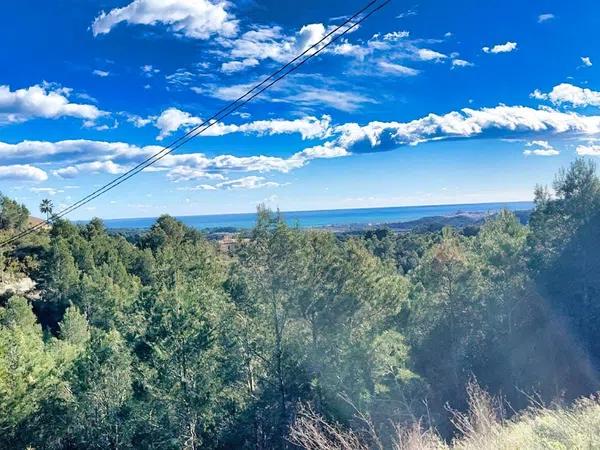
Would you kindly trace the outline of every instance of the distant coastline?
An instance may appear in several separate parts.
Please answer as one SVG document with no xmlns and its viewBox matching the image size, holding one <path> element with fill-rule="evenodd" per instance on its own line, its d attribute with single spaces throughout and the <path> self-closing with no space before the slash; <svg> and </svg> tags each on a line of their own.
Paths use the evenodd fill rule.
<svg viewBox="0 0 600 450">
<path fill-rule="evenodd" d="M 338 232 L 362 230 L 382 226 L 387 226 L 398 231 L 413 229 L 420 226 L 435 227 L 439 224 L 458 226 L 465 226 L 483 221 L 485 217 L 505 209 L 518 212 L 521 220 L 527 220 L 528 213 L 533 207 L 533 202 L 497 202 L 493 203 L 438 205 L 349 209 L 281 212 L 283 217 L 289 224 L 303 228 L 321 228 Z M 176 218 L 187 225 L 200 230 L 231 232 L 246 230 L 253 227 L 256 219 L 256 213 L 246 213 L 244 214 L 233 214 L 182 216 Z M 150 228 L 155 221 L 156 217 L 147 218 L 109 219 L 104 221 L 109 230 L 141 230 Z"/>
</svg>

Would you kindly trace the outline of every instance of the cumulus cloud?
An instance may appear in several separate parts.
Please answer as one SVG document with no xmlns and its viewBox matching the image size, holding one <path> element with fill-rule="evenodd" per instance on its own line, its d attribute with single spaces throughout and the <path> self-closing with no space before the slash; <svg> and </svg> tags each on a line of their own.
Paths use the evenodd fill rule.
<svg viewBox="0 0 600 450">
<path fill-rule="evenodd" d="M 202 123 L 202 119 L 193 116 L 189 113 L 180 110 L 176 108 L 170 108 L 162 112 L 161 115 L 156 118 L 155 126 L 161 131 L 156 140 L 162 140 L 180 128 L 194 126 Z"/>
<path fill-rule="evenodd" d="M 509 41 L 504 44 L 497 44 L 490 48 L 490 47 L 486 46 L 482 48 L 483 52 L 486 53 L 496 54 L 501 53 L 508 53 L 513 51 L 517 49 L 517 44 L 518 43 Z"/>
<path fill-rule="evenodd" d="M 523 151 L 524 155 L 529 156 L 533 155 L 538 156 L 556 156 L 561 153 L 551 145 L 550 145 L 548 141 L 540 140 L 536 140 L 527 143 L 526 146 L 528 148 Z"/>
<path fill-rule="evenodd" d="M 93 122 L 93 121 L 106 114 L 94 105 L 73 103 L 68 97 L 72 93 L 71 89 L 48 84 L 42 84 L 12 91 L 9 85 L 0 85 L 0 123 L 15 123 L 24 122 L 35 118 L 56 119 L 62 117 L 73 117 Z"/>
<path fill-rule="evenodd" d="M 52 171 L 54 175 L 61 178 L 74 178 L 83 173 L 106 173 L 114 175 L 125 173 L 127 171 L 127 167 L 110 161 L 93 161 L 95 162 L 84 163 L 73 165 Z"/>
<path fill-rule="evenodd" d="M 15 165 L 0 166 L 0 179 L 8 180 L 31 181 L 45 181 L 49 178 L 46 172 L 34 166 L 27 164 L 19 164 Z"/>
<path fill-rule="evenodd" d="M 581 145 L 577 147 L 576 151 L 578 155 L 583 156 L 600 156 L 600 145 Z"/>
<path fill-rule="evenodd" d="M 56 156 L 60 156 L 61 158 L 80 159 L 88 157 L 101 158 L 112 158 L 116 157 L 126 159 L 133 159 L 144 156 L 153 151 L 158 151 L 162 147 L 154 146 L 150 146 L 142 148 L 127 143 L 115 142 L 108 142 L 79 139 L 77 140 L 65 140 L 56 142 L 40 141 L 22 141 L 18 143 L 12 144 L 0 142 L 0 160 L 10 160 L 21 159 L 46 161 L 49 157 Z"/>
<path fill-rule="evenodd" d="M 281 63 L 286 62 L 309 48 L 321 40 L 333 27 L 326 28 L 326 26 L 320 23 L 304 25 L 299 31 L 292 35 L 286 35 L 281 27 L 277 26 L 272 27 L 258 26 L 233 40 L 222 40 L 221 44 L 228 49 L 230 61 L 222 66 L 223 71 L 235 71 L 247 67 L 257 65 L 259 61 L 269 59 Z"/>
<path fill-rule="evenodd" d="M 581 57 L 581 60 L 584 66 L 589 67 L 591 67 L 593 65 L 590 57 Z"/>
<path fill-rule="evenodd" d="M 325 115 L 320 119 L 312 116 L 306 116 L 302 118 L 291 120 L 278 119 L 260 120 L 237 125 L 231 124 L 215 123 L 201 135 L 205 136 L 221 136 L 233 133 L 253 134 L 258 136 L 299 133 L 303 139 L 324 138 L 330 132 L 331 116 Z M 160 133 L 157 139 L 161 140 L 181 128 L 186 128 L 203 123 L 203 119 L 195 117 L 188 113 L 175 108 L 169 108 L 155 118 L 149 118 L 148 122 L 153 122 L 155 127 L 159 129 Z M 135 123 L 148 123 L 136 119 Z"/>
<path fill-rule="evenodd" d="M 509 106 L 502 105 L 491 108 L 473 109 L 467 108 L 442 115 L 433 114 L 408 122 L 372 122 L 363 126 L 353 123 L 336 126 L 333 132 L 341 134 L 336 143 L 352 152 L 368 151 L 377 147 L 383 150 L 406 145 L 414 145 L 424 142 L 443 139 L 477 137 L 493 131 L 507 134 L 530 133 L 572 133 L 592 136 L 600 133 L 600 116 L 586 116 L 573 113 L 566 113 L 548 108 L 537 109 L 521 106 Z"/>
<path fill-rule="evenodd" d="M 466 108 L 441 115 L 431 114 L 406 122 L 386 122 L 374 121 L 363 125 L 356 123 L 331 124 L 331 117 L 325 116 L 320 119 L 309 117 L 293 120 L 274 119 L 237 125 L 223 125 L 213 131 L 216 136 L 238 131 L 259 134 L 299 133 L 304 137 L 323 141 L 285 157 L 263 155 L 241 156 L 226 154 L 210 157 L 202 153 L 169 154 L 145 171 L 163 171 L 171 181 L 215 180 L 220 182 L 208 185 L 218 188 L 227 187 L 225 176 L 234 173 L 261 173 L 275 172 L 286 173 L 304 166 L 313 160 L 346 157 L 354 153 L 392 150 L 403 146 L 448 139 L 482 138 L 488 136 L 520 137 L 527 136 L 533 139 L 526 149 L 526 154 L 549 156 L 559 153 L 545 140 L 547 136 L 564 135 L 590 139 L 600 137 L 600 115 L 584 115 L 573 112 L 566 112 L 547 107 L 537 109 L 529 107 L 500 105 L 495 107 L 476 109 Z M 159 146 L 140 147 L 126 143 L 78 140 L 74 141 L 47 142 L 27 141 L 16 144 L 0 143 L 0 160 L 10 160 L 15 163 L 26 157 L 55 161 L 53 174 L 63 178 L 70 178 L 89 173 L 104 173 L 119 174 L 163 148 Z M 580 147 L 579 153 L 594 154 L 593 147 Z"/>
<path fill-rule="evenodd" d="M 135 0 L 125 7 L 112 9 L 108 13 L 102 12 L 94 21 L 92 25 L 92 31 L 95 36 L 108 33 L 117 25 L 123 22 L 131 24 L 148 25 L 165 24 L 173 32 L 190 38 L 206 40 L 215 35 L 227 37 L 235 36 L 238 30 L 238 22 L 232 14 L 227 11 L 229 3 L 225 1 L 212 2 L 207 0 Z"/>
<path fill-rule="evenodd" d="M 547 13 L 543 14 L 540 14 L 538 17 L 538 23 L 541 23 L 549 21 L 554 19 L 555 17 L 555 15 L 551 13 Z"/>
<path fill-rule="evenodd" d="M 20 158 L 45 160 L 50 155 L 62 161 L 70 161 L 70 164 L 53 170 L 53 175 L 62 178 L 73 178 L 90 173 L 98 173 L 121 174 L 137 163 L 160 151 L 163 147 L 157 146 L 140 147 L 120 142 L 111 142 L 78 140 L 56 142 L 26 141 L 16 144 L 0 143 L 0 159 Z M 202 178 L 218 180 L 223 180 L 223 173 L 236 172 L 277 172 L 286 173 L 305 165 L 308 161 L 319 158 L 328 158 L 346 155 L 342 150 L 330 148 L 326 145 L 301 151 L 286 158 L 261 155 L 240 157 L 226 154 L 210 158 L 201 153 L 168 154 L 145 171 L 166 171 L 169 179 L 176 181 Z M 40 181 L 47 179 L 46 173 L 32 166 L 26 165 L 3 166 L 10 169 L 24 179 L 28 173 L 30 178 Z M 60 166 L 61 161 L 53 163 Z"/>
<path fill-rule="evenodd" d="M 220 39 L 221 45 L 226 48 L 229 60 L 222 64 L 221 70 L 228 73 L 240 71 L 248 67 L 254 67 L 261 61 L 267 59 L 282 63 L 290 60 L 324 38 L 334 27 L 316 23 L 303 26 L 299 31 L 291 35 L 284 33 L 281 27 L 256 26 L 235 39 Z M 369 56 L 373 56 L 378 52 L 388 52 L 394 49 L 399 50 L 396 56 L 416 61 L 439 62 L 447 59 L 447 55 L 431 49 L 418 47 L 417 42 L 408 40 L 409 31 L 394 31 L 384 34 L 376 34 L 366 41 L 350 42 L 346 39 L 342 39 L 324 50 L 322 54 L 338 55 L 350 57 L 362 61 Z M 326 39 L 324 43 L 330 40 Z"/>
<path fill-rule="evenodd" d="M 583 88 L 567 83 L 562 83 L 555 86 L 550 93 L 544 93 L 537 89 L 530 95 L 533 98 L 541 100 L 548 100 L 557 105 L 568 104 L 575 107 L 596 106 L 600 106 L 600 92 L 594 91 L 588 88 Z"/>
</svg>

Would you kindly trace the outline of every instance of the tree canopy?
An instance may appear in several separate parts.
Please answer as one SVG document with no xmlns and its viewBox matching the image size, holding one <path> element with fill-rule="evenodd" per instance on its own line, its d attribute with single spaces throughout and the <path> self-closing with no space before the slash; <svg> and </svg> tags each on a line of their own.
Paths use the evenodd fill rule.
<svg viewBox="0 0 600 450">
<path fill-rule="evenodd" d="M 109 232 L 99 218 L 81 226 L 59 219 L 29 242 L 19 242 L 1 255 L 2 270 L 10 263 L 37 282 L 37 291 L 26 297 L 9 294 L 0 300 L 0 448 L 78 448 L 149 449 L 248 448 L 271 449 L 292 448 L 290 426 L 308 410 L 341 428 L 352 428 L 374 448 L 392 448 L 395 428 L 425 421 L 450 439 L 451 408 L 467 410 L 469 397 L 464 392 L 474 378 L 492 394 L 502 394 L 516 411 L 528 403 L 527 392 L 547 401 L 567 400 L 599 390 L 597 377 L 600 361 L 600 184 L 595 165 L 580 159 L 557 175 L 552 196 L 547 188 L 537 187 L 530 223 L 525 226 L 507 210 L 489 217 L 480 228 L 395 233 L 388 229 L 375 229 L 347 239 L 324 230 L 303 230 L 285 223 L 281 214 L 260 208 L 255 228 L 227 255 L 201 233 L 168 216 L 161 216 L 150 230 L 133 240 Z M 3 195 L 0 199 L 0 225 L 4 231 L 20 229 L 29 215 L 26 209 Z"/>
</svg>

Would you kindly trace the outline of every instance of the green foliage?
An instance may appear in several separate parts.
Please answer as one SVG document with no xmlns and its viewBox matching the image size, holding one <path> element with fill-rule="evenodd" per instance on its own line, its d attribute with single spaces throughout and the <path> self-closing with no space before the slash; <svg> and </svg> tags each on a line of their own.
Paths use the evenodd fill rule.
<svg viewBox="0 0 600 450">
<path fill-rule="evenodd" d="M 54 206 L 52 201 L 48 199 L 43 199 L 40 204 L 39 208 L 41 213 L 46 215 L 47 219 L 49 219 L 53 212 L 53 210 Z"/>
<path fill-rule="evenodd" d="M 301 418 L 304 434 L 326 429 L 328 445 L 346 439 L 363 448 L 363 436 L 371 436 L 368 445 L 387 449 L 406 441 L 449 448 L 434 432 L 410 425 L 424 420 L 449 439 L 458 419 L 465 430 L 489 425 L 498 443 L 530 443 L 538 437 L 550 445 L 581 445 L 581 430 L 569 417 L 594 427 L 585 417 L 566 411 L 569 431 L 558 430 L 552 441 L 543 424 L 556 428 L 557 418 L 545 412 L 510 422 L 484 421 L 488 396 L 481 396 L 473 409 L 473 391 L 464 392 L 473 376 L 493 395 L 500 393 L 516 409 L 528 406 L 522 392 L 536 391 L 543 400 L 568 399 L 600 389 L 596 375 L 600 361 L 600 184 L 593 165 L 581 159 L 557 176 L 552 197 L 546 188 L 536 188 L 536 206 L 526 227 L 509 211 L 488 218 L 480 227 L 460 232 L 450 228 L 429 232 L 396 233 L 382 228 L 353 239 L 318 230 L 302 230 L 286 225 L 280 214 L 259 207 L 257 224 L 232 254 L 222 255 L 202 234 L 165 215 L 147 232 L 130 241 L 108 233 L 100 218 L 79 226 L 57 218 L 50 229 L 0 254 L 2 271 L 31 275 L 40 290 L 28 300 L 6 294 L 0 303 L 0 448 L 145 448 L 149 449 L 248 448 L 290 448 L 290 440 L 305 445 L 289 427 Z M 19 227 L 18 204 L 3 198 L 2 212 L 13 233 Z M 470 442 L 466 433 L 452 445 L 458 448 L 486 447 L 481 433 Z M 450 414 L 446 405 L 469 412 Z M 530 440 L 503 439 L 514 434 Z M 345 436 L 346 426 L 356 430 Z M 399 438 L 394 424 L 403 429 Z"/>
<path fill-rule="evenodd" d="M 573 338 L 581 343 L 581 349 L 596 367 L 600 360 L 600 267 L 600 182 L 593 163 L 579 158 L 566 170 L 561 170 L 554 183 L 557 198 L 551 198 L 545 189 L 539 188 L 536 193 L 536 208 L 531 219 L 531 231 L 529 238 L 530 267 L 534 275 L 538 290 L 543 293 L 546 304 L 552 313 L 567 321 L 567 326 L 574 333 Z M 596 382 L 588 375 L 586 383 L 582 383 L 582 392 L 587 392 Z"/>
<path fill-rule="evenodd" d="M 23 205 L 18 204 L 17 202 L 5 196 L 0 193 L 0 230 L 19 230 L 26 225 L 29 217 L 29 210 Z"/>
<path fill-rule="evenodd" d="M 53 342 L 46 342 L 29 304 L 24 298 L 12 297 L 4 308 L 0 308 L 0 441 L 4 447 L 10 447 L 10 442 L 19 442 L 20 438 L 18 431 L 26 421 L 38 412 L 43 401 L 56 393 L 62 383 Z"/>
</svg>

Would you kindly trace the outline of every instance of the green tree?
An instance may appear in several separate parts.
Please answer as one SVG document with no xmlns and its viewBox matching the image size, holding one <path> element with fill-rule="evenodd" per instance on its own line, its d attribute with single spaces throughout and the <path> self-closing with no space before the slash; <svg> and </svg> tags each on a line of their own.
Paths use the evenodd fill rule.
<svg viewBox="0 0 600 450">
<path fill-rule="evenodd" d="M 5 307 L 0 309 L 0 445 L 4 448 L 14 448 L 23 442 L 24 437 L 19 431 L 37 413 L 45 399 L 57 393 L 61 385 L 59 361 L 51 343 L 45 341 L 41 328 L 27 301 L 20 297 L 12 297 Z"/>
<path fill-rule="evenodd" d="M 453 230 L 445 228 L 442 233 L 441 241 L 429 250 L 416 270 L 413 278 L 410 335 L 410 342 L 413 347 L 416 371 L 424 376 L 430 384 L 436 397 L 442 403 L 449 401 L 454 405 L 459 404 L 465 385 L 471 374 L 471 361 L 475 355 L 481 354 L 481 337 L 478 326 L 482 321 L 482 297 L 486 287 L 486 281 L 481 275 L 481 268 L 467 238 L 461 236 Z"/>
<path fill-rule="evenodd" d="M 242 315 L 240 338 L 245 354 L 249 394 L 258 399 L 254 406 L 254 437 L 258 446 L 262 437 L 281 446 L 286 446 L 285 435 L 297 400 L 311 401 L 319 411 L 346 419 L 354 413 L 340 395 L 347 396 L 364 410 L 376 404 L 377 395 L 373 374 L 375 364 L 371 344 L 384 326 L 395 319 L 402 309 L 407 290 L 406 282 L 391 265 L 385 265 L 368 251 L 364 244 L 357 240 L 340 243 L 333 234 L 322 232 L 306 232 L 286 226 L 279 216 L 261 208 L 257 225 L 250 239 L 237 255 L 238 260 L 231 270 L 229 289 Z"/>
<path fill-rule="evenodd" d="M 53 213 L 54 206 L 52 201 L 49 199 L 43 199 L 40 204 L 39 208 L 41 213 L 46 215 L 46 219 L 49 220 Z"/>
<path fill-rule="evenodd" d="M 69 247 L 68 241 L 63 238 L 58 238 L 53 241 L 43 264 L 42 269 L 43 277 L 41 281 L 41 286 L 43 290 L 43 297 L 39 302 L 40 318 L 43 325 L 55 329 L 62 318 L 65 310 L 69 306 L 77 291 L 80 277 L 80 273 L 75 263 L 75 259 Z"/>
<path fill-rule="evenodd" d="M 239 398 L 238 371 L 233 360 L 236 345 L 231 335 L 234 312 L 228 303 L 223 287 L 223 270 L 213 248 L 205 241 L 190 242 L 164 241 L 156 250 L 156 260 L 153 277 L 155 281 L 139 304 L 144 329 L 136 343 L 136 351 L 141 360 L 140 402 L 137 414 L 143 427 L 138 438 L 148 447 L 160 442 L 162 448 L 182 448 L 195 449 L 216 444 L 220 438 L 219 428 L 225 428 L 228 420 L 227 412 L 236 409 Z"/>
<path fill-rule="evenodd" d="M 544 302 L 549 306 L 552 312 L 567 322 L 584 352 L 596 365 L 600 363 L 600 279 L 600 241 L 598 237 L 600 233 L 600 180 L 596 172 L 596 166 L 588 160 L 578 159 L 568 168 L 560 171 L 554 182 L 555 199 L 544 188 L 536 189 L 536 206 L 530 221 L 531 233 L 528 240 L 530 256 L 530 265 Z M 588 389 L 593 383 L 587 375 L 576 388 L 575 394 Z"/>
<path fill-rule="evenodd" d="M 17 202 L 5 196 L 0 193 L 0 230 L 19 230 L 25 226 L 29 217 L 29 210 L 23 205 L 18 204 Z"/>
</svg>

